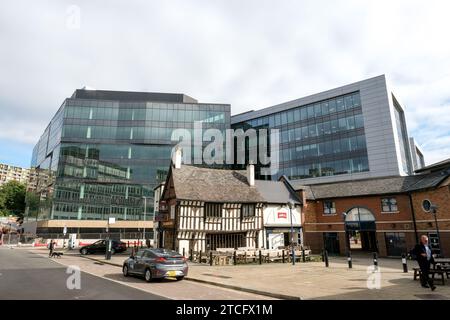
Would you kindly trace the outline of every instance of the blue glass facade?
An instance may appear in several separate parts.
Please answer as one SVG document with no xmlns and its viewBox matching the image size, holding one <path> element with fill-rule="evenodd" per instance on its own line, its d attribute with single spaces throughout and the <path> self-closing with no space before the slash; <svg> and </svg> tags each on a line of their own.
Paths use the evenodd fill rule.
<svg viewBox="0 0 450 320">
<path fill-rule="evenodd" d="M 70 219 L 105 220 L 109 217 L 114 217 L 118 220 L 144 220 L 144 196 L 147 212 L 146 220 L 151 220 L 153 212 L 153 188 L 165 180 L 171 157 L 171 150 L 175 142 L 170 141 L 173 129 L 182 128 L 192 131 L 194 127 L 194 121 L 201 121 L 204 129 L 213 128 L 223 130 L 230 127 L 230 106 L 222 104 L 209 104 L 178 102 L 169 95 L 166 101 L 136 101 L 136 96 L 131 93 L 122 93 L 111 92 L 111 94 L 96 95 L 95 99 L 79 98 L 75 95 L 65 101 L 33 150 L 32 166 L 40 170 L 47 170 L 52 178 L 47 188 L 48 192 L 47 205 L 36 212 L 38 219 Z M 108 100 L 112 96 L 119 100 Z M 139 99 L 146 98 L 140 94 Z"/>
<path fill-rule="evenodd" d="M 240 128 L 244 129 L 253 128 L 273 128 L 280 129 L 280 169 L 277 175 L 271 178 L 275 179 L 284 174 L 291 179 L 300 179 L 360 172 L 364 172 L 369 170 L 364 124 L 360 97 L 359 92 L 349 94 L 306 105 L 304 105 L 232 125 L 234 129 Z M 258 176 L 263 179 L 268 177 Z"/>
</svg>

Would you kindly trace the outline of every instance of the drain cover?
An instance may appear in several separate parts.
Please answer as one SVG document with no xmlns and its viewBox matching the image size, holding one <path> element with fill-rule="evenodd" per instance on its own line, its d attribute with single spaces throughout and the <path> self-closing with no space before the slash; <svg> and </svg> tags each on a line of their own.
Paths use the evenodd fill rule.
<svg viewBox="0 0 450 320">
<path fill-rule="evenodd" d="M 450 300 L 450 298 L 447 297 L 443 295 L 437 294 L 418 294 L 414 296 L 424 300 Z"/>
</svg>

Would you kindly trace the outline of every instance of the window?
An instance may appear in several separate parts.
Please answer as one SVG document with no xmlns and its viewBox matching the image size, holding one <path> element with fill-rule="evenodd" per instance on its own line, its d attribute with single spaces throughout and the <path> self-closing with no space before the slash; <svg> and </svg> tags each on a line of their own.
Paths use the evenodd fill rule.
<svg viewBox="0 0 450 320">
<path fill-rule="evenodd" d="M 336 213 L 335 202 L 331 201 L 324 201 L 323 206 L 324 204 L 324 214 L 331 215 Z"/>
<path fill-rule="evenodd" d="M 244 218 L 250 217 L 254 217 L 255 215 L 255 204 L 243 204 L 241 208 L 242 216 Z"/>
<path fill-rule="evenodd" d="M 213 203 L 205 203 L 205 217 L 222 217 L 222 210 L 223 204 Z"/>
<path fill-rule="evenodd" d="M 383 198 L 381 199 L 382 205 L 382 211 L 385 212 L 396 212 L 398 211 L 397 202 L 396 198 Z"/>
</svg>

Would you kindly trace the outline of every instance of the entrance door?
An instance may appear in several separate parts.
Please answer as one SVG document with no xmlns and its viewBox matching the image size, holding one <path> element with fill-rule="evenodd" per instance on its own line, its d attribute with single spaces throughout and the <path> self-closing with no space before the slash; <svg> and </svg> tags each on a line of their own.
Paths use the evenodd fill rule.
<svg viewBox="0 0 450 320">
<path fill-rule="evenodd" d="M 347 247 L 353 250 L 358 250 L 374 252 L 378 252 L 378 248 L 376 236 L 376 230 L 375 217 L 368 209 L 360 207 L 355 207 L 348 211 L 345 218 L 345 224 Z"/>
<path fill-rule="evenodd" d="M 338 237 L 338 233 L 332 232 L 326 232 L 328 233 L 324 233 L 324 240 L 325 248 L 329 254 L 340 254 L 339 241 Z"/>
<path fill-rule="evenodd" d="M 385 235 L 385 239 L 387 251 L 387 255 L 390 256 L 400 256 L 407 251 L 406 246 L 405 237 L 405 233 L 386 233 Z"/>
<path fill-rule="evenodd" d="M 278 247 L 283 246 L 284 246 L 285 242 L 285 236 L 284 238 L 285 233 L 270 233 L 269 235 L 268 233 L 269 249 L 278 249 Z"/>
</svg>

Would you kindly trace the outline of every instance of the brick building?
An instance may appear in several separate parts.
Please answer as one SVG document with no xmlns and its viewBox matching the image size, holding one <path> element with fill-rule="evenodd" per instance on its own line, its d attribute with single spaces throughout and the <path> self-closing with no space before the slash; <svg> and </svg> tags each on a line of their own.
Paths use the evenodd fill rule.
<svg viewBox="0 0 450 320">
<path fill-rule="evenodd" d="M 450 254 L 450 159 L 440 163 L 417 170 L 414 176 L 403 176 L 371 179 L 304 186 L 296 185 L 295 189 L 299 192 L 303 192 L 307 201 L 303 209 L 304 215 L 304 243 L 310 246 L 312 250 L 317 252 L 325 248 L 332 254 L 345 254 L 349 247 L 353 252 L 357 251 L 378 252 L 380 256 L 398 256 L 410 250 L 417 241 L 421 234 L 428 234 L 435 253 Z M 438 232 L 436 225 L 433 209 L 437 212 Z"/>
</svg>

